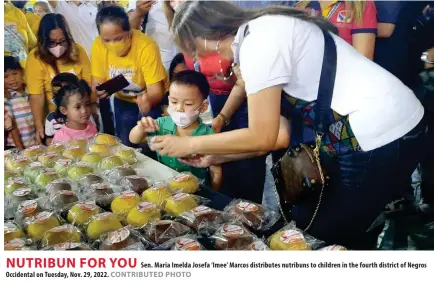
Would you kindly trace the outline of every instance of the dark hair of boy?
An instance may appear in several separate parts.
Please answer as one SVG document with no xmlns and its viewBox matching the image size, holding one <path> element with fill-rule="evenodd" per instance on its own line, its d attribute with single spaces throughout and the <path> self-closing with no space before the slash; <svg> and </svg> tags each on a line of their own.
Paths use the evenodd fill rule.
<svg viewBox="0 0 434 284">
<path fill-rule="evenodd" d="M 172 60 L 169 69 L 169 76 L 170 82 L 171 82 L 174 76 L 174 71 L 176 67 L 180 64 L 185 64 L 185 61 L 184 56 L 182 53 L 178 53 Z"/>
<path fill-rule="evenodd" d="M 23 9 L 27 3 L 29 1 L 19 1 L 13 0 L 15 1 L 11 1 L 11 2 L 15 7 L 19 9 Z"/>
<path fill-rule="evenodd" d="M 4 56 L 4 72 L 5 72 L 9 70 L 18 70 L 23 71 L 23 69 L 18 60 L 18 59 L 12 56 Z"/>
<path fill-rule="evenodd" d="M 61 113 L 60 108 L 61 106 L 66 108 L 69 102 L 69 98 L 75 95 L 81 95 L 81 99 L 87 96 L 91 97 L 91 90 L 89 86 L 85 80 L 80 80 L 77 85 L 72 85 L 72 84 L 61 87 L 59 91 L 55 94 L 54 99 L 55 104 L 57 108 L 56 107 L 55 116 L 56 120 L 61 121 L 66 121 L 65 115 Z"/>
<path fill-rule="evenodd" d="M 59 87 L 59 88 L 65 85 L 73 85 L 78 86 L 79 80 L 79 78 L 74 74 L 67 72 L 63 72 L 58 74 L 52 79 L 51 84 L 52 87 Z"/>
<path fill-rule="evenodd" d="M 113 23 L 119 25 L 123 30 L 124 31 L 130 31 L 131 29 L 129 21 L 129 18 L 127 14 L 123 8 L 115 5 L 110 5 L 105 7 L 98 11 L 96 18 L 96 24 L 98 29 L 98 33 L 100 30 L 100 26 L 105 23 L 110 22 L 108 23 Z"/>
<path fill-rule="evenodd" d="M 204 75 L 198 72 L 191 70 L 185 70 L 187 71 L 182 71 L 174 75 L 173 79 L 170 84 L 175 84 L 189 86 L 196 86 L 200 92 L 203 97 L 204 101 L 208 96 L 210 91 L 210 87 L 208 81 Z"/>
</svg>

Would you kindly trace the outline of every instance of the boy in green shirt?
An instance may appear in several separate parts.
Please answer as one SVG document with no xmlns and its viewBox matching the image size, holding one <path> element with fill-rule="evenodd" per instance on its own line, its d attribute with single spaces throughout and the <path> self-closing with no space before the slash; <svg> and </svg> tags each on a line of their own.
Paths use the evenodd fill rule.
<svg viewBox="0 0 434 284">
<path fill-rule="evenodd" d="M 174 76 L 171 83 L 168 97 L 169 103 L 168 112 L 170 116 L 165 117 L 161 117 L 155 120 L 151 117 L 143 117 L 132 130 L 129 136 L 130 142 L 135 144 L 146 143 L 148 134 L 157 136 L 166 135 L 191 136 L 197 136 L 214 134 L 214 132 L 209 126 L 205 125 L 199 117 L 199 115 L 207 110 L 208 106 L 207 98 L 210 90 L 208 82 L 204 75 L 198 72 L 188 70 L 180 72 Z M 159 161 L 165 165 L 179 172 L 189 171 L 201 180 L 209 180 L 212 187 L 216 190 L 220 189 L 222 178 L 221 166 L 212 166 L 208 169 L 191 167 L 180 162 L 177 158 L 157 154 Z"/>
</svg>

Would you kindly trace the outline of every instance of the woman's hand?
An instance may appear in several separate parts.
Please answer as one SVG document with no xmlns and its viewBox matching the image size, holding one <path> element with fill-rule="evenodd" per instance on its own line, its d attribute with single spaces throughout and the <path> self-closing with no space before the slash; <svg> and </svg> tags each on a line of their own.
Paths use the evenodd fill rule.
<svg viewBox="0 0 434 284">
<path fill-rule="evenodd" d="M 145 113 L 149 113 L 152 107 L 149 97 L 148 93 L 145 90 L 142 95 L 137 96 L 137 104 L 141 113 L 143 114 Z"/>
<path fill-rule="evenodd" d="M 37 125 L 39 124 L 35 125 L 36 133 L 36 140 L 39 145 L 40 145 L 44 144 L 42 142 L 45 136 L 44 126 L 42 125 Z"/>
<path fill-rule="evenodd" d="M 219 156 L 213 155 L 209 155 L 201 156 L 203 155 L 198 155 L 193 158 L 179 158 L 178 160 L 186 165 L 198 168 L 207 168 L 211 166 L 216 165 L 218 164 L 217 157 Z"/>
<path fill-rule="evenodd" d="M 216 133 L 220 133 L 222 128 L 225 126 L 225 122 L 224 118 L 220 115 L 216 116 L 218 117 L 215 117 L 212 123 L 212 128 Z"/>
<path fill-rule="evenodd" d="M 174 157 L 179 157 L 179 158 L 188 156 L 194 154 L 191 144 L 191 137 L 182 137 L 170 135 L 165 136 L 157 136 L 152 139 L 150 147 L 151 147 L 151 150 L 159 152 L 159 154 Z"/>
<path fill-rule="evenodd" d="M 106 90 L 99 90 L 101 91 L 96 90 L 96 94 L 99 99 L 105 99 L 109 97 L 110 96 Z M 98 85 L 100 85 L 99 83 Z"/>
<path fill-rule="evenodd" d="M 139 121 L 138 121 L 137 125 L 142 128 L 143 131 L 147 133 L 153 133 L 159 130 L 159 127 L 156 121 L 151 117 L 144 117 Z"/>
</svg>

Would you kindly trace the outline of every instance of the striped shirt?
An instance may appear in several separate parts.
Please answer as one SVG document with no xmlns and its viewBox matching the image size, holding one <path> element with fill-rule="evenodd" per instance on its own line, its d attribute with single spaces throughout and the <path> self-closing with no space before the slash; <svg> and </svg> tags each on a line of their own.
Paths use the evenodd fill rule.
<svg viewBox="0 0 434 284">
<path fill-rule="evenodd" d="M 36 132 L 32 113 L 30 105 L 28 99 L 28 94 L 26 93 L 22 94 L 13 90 L 8 90 L 11 98 L 5 98 L 5 102 L 8 110 L 14 120 L 15 120 L 17 128 L 19 129 L 21 139 L 24 146 L 26 148 L 37 144 L 36 139 Z M 7 142 L 7 146 L 15 146 L 12 137 L 8 137 Z"/>
</svg>

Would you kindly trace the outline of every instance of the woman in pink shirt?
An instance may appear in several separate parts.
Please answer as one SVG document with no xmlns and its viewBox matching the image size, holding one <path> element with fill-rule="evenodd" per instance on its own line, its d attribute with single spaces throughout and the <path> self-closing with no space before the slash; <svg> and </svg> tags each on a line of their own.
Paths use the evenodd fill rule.
<svg viewBox="0 0 434 284">
<path fill-rule="evenodd" d="M 90 122 L 89 120 L 92 110 L 92 106 L 90 96 L 90 89 L 88 85 L 85 81 L 81 80 L 78 86 L 68 85 L 61 88 L 55 96 L 54 100 L 57 107 L 56 113 L 56 117 L 61 118 L 61 117 L 66 118 L 66 124 L 61 127 L 54 135 L 53 142 L 67 142 L 79 137 L 83 137 L 89 139 L 96 135 L 98 131 L 94 123 Z"/>
</svg>

